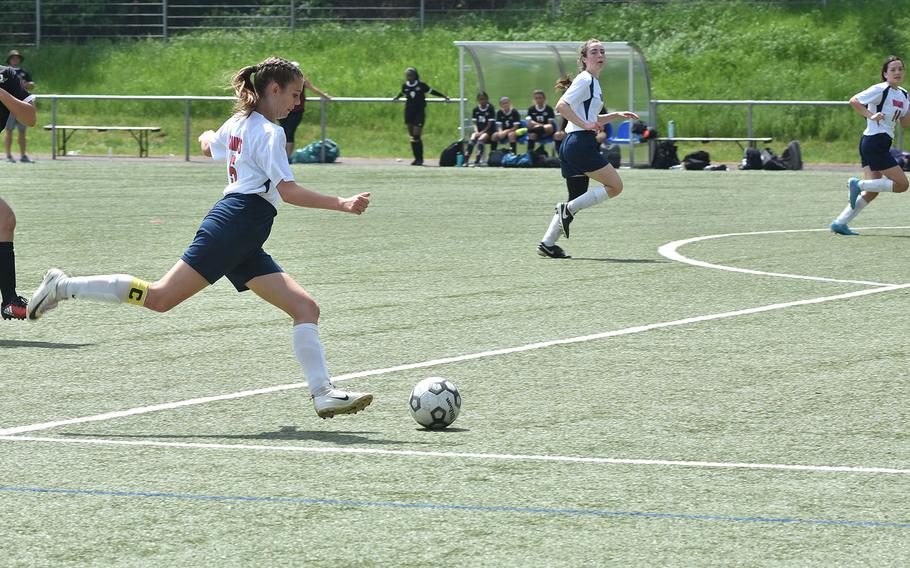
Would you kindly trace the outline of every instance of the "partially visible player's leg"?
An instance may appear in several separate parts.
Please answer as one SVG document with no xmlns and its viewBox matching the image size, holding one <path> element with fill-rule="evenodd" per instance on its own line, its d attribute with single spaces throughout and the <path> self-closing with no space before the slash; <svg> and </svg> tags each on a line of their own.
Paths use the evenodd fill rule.
<svg viewBox="0 0 910 568">
<path fill-rule="evenodd" d="M 30 163 L 31 161 L 28 157 L 26 153 L 26 126 L 21 123 L 17 123 L 19 128 L 18 137 L 18 141 L 20 153 L 20 161 L 24 163 Z"/>
<path fill-rule="evenodd" d="M 11 163 L 15 163 L 15 159 L 13 157 L 11 153 L 12 145 L 12 130 L 10 123 L 15 120 L 11 114 L 5 127 L 5 134 L 4 143 L 6 154 L 6 160 Z"/>
<path fill-rule="evenodd" d="M 858 181 L 857 184 L 862 191 L 875 193 L 882 192 L 888 192 L 901 193 L 907 191 L 910 184 L 905 172 L 898 165 L 879 171 L 881 175 L 876 179 L 866 179 Z"/>
<path fill-rule="evenodd" d="M 124 274 L 118 274 L 78 277 L 72 277 L 57 269 L 51 269 L 46 275 L 42 283 L 36 291 L 28 311 L 28 318 L 37 320 L 63 300 L 76 299 L 110 303 L 124 303 L 147 308 L 157 312 L 166 312 L 206 287 L 210 283 L 194 269 L 180 259 L 172 269 L 161 279 L 152 283 Z"/>
<path fill-rule="evenodd" d="M 283 310 L 292 318 L 293 324 L 292 340 L 294 351 L 308 384 L 317 413 L 320 417 L 329 418 L 337 414 L 347 414 L 359 412 L 368 406 L 373 400 L 372 394 L 343 391 L 334 387 L 330 380 L 323 346 L 319 338 L 318 329 L 319 307 L 310 295 L 286 273 L 277 272 L 258 276 L 246 282 L 246 287 L 271 304 Z"/>
<path fill-rule="evenodd" d="M 16 293 L 16 272 L 13 239 L 16 222 L 16 217 L 9 205 L 2 199 L 0 199 L 0 293 L 2 293 L 2 302 L 0 302 L 0 313 L 3 319 L 25 319 L 26 313 L 27 301 Z"/>
<path fill-rule="evenodd" d="M 848 204 L 840 214 L 829 226 L 832 232 L 843 235 L 849 236 L 858 234 L 849 228 L 848 224 L 852 222 L 865 207 L 878 196 L 878 192 L 863 192 L 857 197 L 854 205 Z M 865 180 L 874 180 L 882 178 L 881 172 L 871 170 L 870 166 L 864 166 L 864 176 Z"/>
<path fill-rule="evenodd" d="M 422 132 L 422 124 L 409 124 L 409 129 L 412 151 L 415 158 L 411 165 L 423 165 L 423 144 L 421 136 Z"/>
</svg>

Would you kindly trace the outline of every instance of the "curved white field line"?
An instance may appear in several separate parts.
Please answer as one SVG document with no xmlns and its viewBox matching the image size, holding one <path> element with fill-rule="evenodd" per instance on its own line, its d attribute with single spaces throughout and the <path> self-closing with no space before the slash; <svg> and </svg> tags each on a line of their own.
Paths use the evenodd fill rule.
<svg viewBox="0 0 910 568">
<path fill-rule="evenodd" d="M 832 282 L 869 285 L 874 287 L 838 294 L 773 304 L 631 327 L 581 336 L 545 341 L 516 346 L 410 363 L 384 368 L 355 372 L 333 377 L 335 382 L 383 375 L 535 350 L 554 346 L 574 344 L 723 319 L 780 310 L 792 307 L 812 305 L 910 288 L 910 284 L 886 284 L 862 281 L 839 280 L 806 276 L 764 272 L 712 264 L 686 258 L 675 251 L 686 243 L 717 238 L 763 234 L 810 232 L 823 231 L 827 229 L 810 229 L 806 230 L 787 230 L 715 235 L 675 241 L 659 248 L 660 253 L 667 258 L 692 265 L 750 274 Z M 73 425 L 97 422 L 221 401 L 234 400 L 258 395 L 307 388 L 306 382 L 298 382 L 217 395 L 200 397 L 115 411 L 80 417 L 0 429 L 0 439 L 30 441 L 28 437 L 16 435 Z M 906 229 L 910 227 L 870 227 L 866 229 Z"/>
<path fill-rule="evenodd" d="M 674 241 L 661 246 L 658 251 L 663 257 L 679 262 L 700 267 L 747 274 L 785 278 L 836 283 L 863 285 L 880 287 L 885 286 L 892 286 L 892 284 L 870 281 L 839 279 L 813 276 L 761 271 L 711 263 L 690 258 L 678 253 L 679 248 L 688 244 L 703 241 L 730 237 L 815 232 L 826 232 L 830 229 L 799 229 L 797 230 L 778 230 L 732 233 L 703 236 Z M 907 225 L 899 227 L 867 227 L 856 230 L 878 229 L 883 230 L 910 229 Z"/>
</svg>

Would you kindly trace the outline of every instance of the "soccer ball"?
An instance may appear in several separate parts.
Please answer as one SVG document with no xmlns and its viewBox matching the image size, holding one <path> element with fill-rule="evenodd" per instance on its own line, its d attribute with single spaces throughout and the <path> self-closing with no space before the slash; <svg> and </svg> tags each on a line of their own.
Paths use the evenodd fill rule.
<svg viewBox="0 0 910 568">
<path fill-rule="evenodd" d="M 421 381 L 414 387 L 409 400 L 409 406 L 412 417 L 422 426 L 429 429 L 443 429 L 453 423 L 459 414 L 462 400 L 461 396 L 453 383 L 445 379 L 437 377 L 430 377 Z"/>
</svg>

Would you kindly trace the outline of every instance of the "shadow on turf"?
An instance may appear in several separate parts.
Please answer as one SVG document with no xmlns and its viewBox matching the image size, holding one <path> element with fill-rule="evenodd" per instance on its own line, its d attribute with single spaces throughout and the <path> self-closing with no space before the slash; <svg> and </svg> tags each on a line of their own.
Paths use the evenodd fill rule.
<svg viewBox="0 0 910 568">
<path fill-rule="evenodd" d="M 380 433 L 369 431 L 315 431 L 299 430 L 294 426 L 283 426 L 277 431 L 254 434 L 232 434 L 214 435 L 210 434 L 188 435 L 166 434 L 117 434 L 63 433 L 62 436 L 78 438 L 112 438 L 171 439 L 203 439 L 226 440 L 281 440 L 326 442 L 341 445 L 353 445 L 374 444 L 385 445 L 430 443 L 428 442 L 406 442 L 394 440 L 371 438 L 363 435 Z"/>
<path fill-rule="evenodd" d="M 566 260 L 581 261 L 593 261 L 623 264 L 640 264 L 663 263 L 669 262 L 667 260 L 651 259 L 631 259 L 609 258 L 599 258 L 577 257 L 572 257 Z"/>
<path fill-rule="evenodd" d="M 80 344 L 58 343 L 35 341 L 3 340 L 0 340 L 0 348 L 18 348 L 23 347 L 51 349 L 78 349 L 80 348 L 95 345 L 93 344 Z"/>
</svg>

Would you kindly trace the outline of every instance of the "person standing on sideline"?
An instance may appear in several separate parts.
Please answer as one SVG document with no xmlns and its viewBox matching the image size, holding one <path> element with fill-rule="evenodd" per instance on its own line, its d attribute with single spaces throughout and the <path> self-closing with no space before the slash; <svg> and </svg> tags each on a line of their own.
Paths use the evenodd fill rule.
<svg viewBox="0 0 910 568">
<path fill-rule="evenodd" d="M 14 163 L 16 162 L 12 155 L 12 143 L 13 131 L 18 129 L 18 144 L 20 152 L 20 160 L 23 164 L 31 162 L 26 153 L 26 131 L 27 125 L 22 122 L 17 120 L 15 116 L 10 115 L 5 124 L 6 130 L 5 142 L 6 158 L 7 162 Z M 35 84 L 31 76 L 21 65 L 24 58 L 18 50 L 11 50 L 8 55 L 6 62 L 9 68 L 14 72 L 20 80 L 24 89 L 29 92 L 34 88 Z"/>
<path fill-rule="evenodd" d="M 405 103 L 404 120 L 408 130 L 414 159 L 411 165 L 418 166 L 423 165 L 423 142 L 421 136 L 425 121 L 426 95 L 428 93 L 443 98 L 448 101 L 449 97 L 420 81 L 416 68 L 410 67 L 405 70 L 405 81 L 402 85 L 400 92 L 393 98 L 394 102 L 405 96 Z"/>
<path fill-rule="evenodd" d="M 327 100 L 331 100 L 331 97 L 311 83 L 306 75 L 304 75 L 304 89 L 301 93 L 299 104 L 284 118 L 280 119 L 279 122 L 285 133 L 286 141 L 286 151 L 289 161 L 294 149 L 295 133 L 302 119 L 304 113 L 306 100 L 306 90 L 313 91 L 321 97 Z M 299 63 L 295 61 L 291 63 L 299 68 Z"/>
<path fill-rule="evenodd" d="M 562 172 L 567 184 L 569 201 L 556 204 L 556 212 L 538 248 L 538 255 L 553 258 L 570 258 L 556 243 L 561 233 L 569 238 L 570 224 L 579 211 L 618 196 L 623 191 L 623 184 L 618 174 L 601 153 L 597 141 L 597 135 L 606 123 L 622 118 L 639 119 L 638 115 L 630 111 L 598 114 L 603 107 L 603 97 L 598 78 L 605 61 L 605 48 L 599 40 L 591 38 L 581 46 L 579 61 L 581 71 L 573 81 L 569 76 L 557 82 L 556 89 L 565 91 L 554 109 L 569 122 L 565 128 L 566 136 L 559 152 Z M 595 180 L 599 186 L 589 190 L 589 179 Z"/>
<path fill-rule="evenodd" d="M 16 272 L 13 242 L 16 218 L 11 207 L 0 197 L 0 293 L 2 297 L 0 304 L 0 314 L 3 320 L 12 319 L 25 320 L 27 309 L 27 300 L 19 295 L 16 290 Z M 34 97 L 25 90 L 16 72 L 12 68 L 0 66 L 0 133 L 4 129 L 9 119 L 14 118 L 16 122 L 32 126 L 36 124 L 36 110 L 32 102 Z"/>
<path fill-rule="evenodd" d="M 831 232 L 842 235 L 858 235 L 847 226 L 881 192 L 903 193 L 910 185 L 907 177 L 890 152 L 896 123 L 900 122 L 902 128 L 906 128 L 910 122 L 910 102 L 907 91 L 900 86 L 904 78 L 905 72 L 903 61 L 898 57 L 892 55 L 885 60 L 880 73 L 882 81 L 853 96 L 849 101 L 854 110 L 866 119 L 866 126 L 860 141 L 859 150 L 864 176 L 863 181 L 853 176 L 848 180 L 849 204 L 829 226 Z"/>
<path fill-rule="evenodd" d="M 291 317 L 293 350 L 308 384 L 317 415 L 322 418 L 359 412 L 372 403 L 373 395 L 336 389 L 331 381 L 317 327 L 320 311 L 314 299 L 263 250 L 281 201 L 300 207 L 331 210 L 359 215 L 367 210 L 371 193 L 361 193 L 347 199 L 311 191 L 297 184 L 286 159 L 284 131 L 275 123 L 298 104 L 304 78 L 299 68 L 282 58 L 271 57 L 258 64 L 241 68 L 232 80 L 237 99 L 236 112 L 216 132 L 207 131 L 199 137 L 202 153 L 224 164 L 227 184 L 220 199 L 205 217 L 193 241 L 169 272 L 157 282 L 147 282 L 126 274 L 80 277 L 72 277 L 57 269 L 50 269 L 29 304 L 28 319 L 37 320 L 63 300 L 73 299 L 125 304 L 165 313 L 226 275 L 239 292 L 250 290 Z"/>
</svg>

